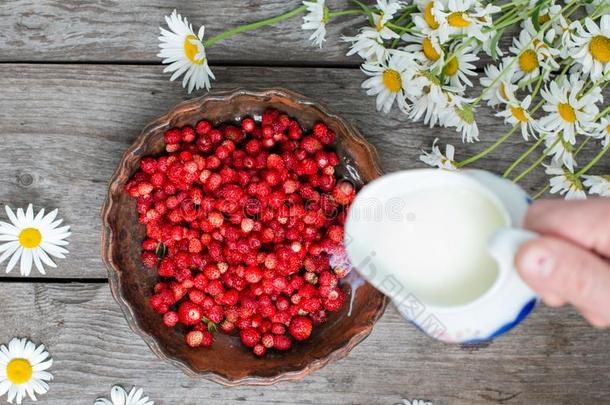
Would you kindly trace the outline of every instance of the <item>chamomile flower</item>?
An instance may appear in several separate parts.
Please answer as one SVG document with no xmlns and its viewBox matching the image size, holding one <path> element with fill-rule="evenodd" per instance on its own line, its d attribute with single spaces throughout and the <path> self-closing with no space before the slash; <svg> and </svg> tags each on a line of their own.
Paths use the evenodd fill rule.
<svg viewBox="0 0 610 405">
<path fill-rule="evenodd" d="M 329 20 L 329 9 L 325 4 L 325 0 L 318 0 L 316 1 L 304 1 L 303 3 L 307 9 L 307 13 L 303 18 L 304 22 L 301 27 L 304 30 L 314 30 L 314 31 L 309 38 L 315 46 L 319 46 L 321 48 L 326 40 L 325 38 L 326 34 L 326 25 Z"/>
<path fill-rule="evenodd" d="M 434 16 L 439 23 L 438 34 L 441 42 L 446 43 L 452 35 L 464 35 L 468 37 L 473 37 L 482 42 L 487 41 L 490 36 L 490 32 L 484 32 L 483 29 L 491 25 L 492 21 L 491 14 L 501 11 L 499 7 L 491 5 L 482 8 L 477 0 L 448 0 L 446 6 L 442 10 L 434 8 Z"/>
<path fill-rule="evenodd" d="M 409 118 L 416 122 L 424 116 L 423 122 L 431 127 L 435 126 L 440 120 L 441 113 L 447 108 L 448 102 L 448 98 L 443 87 L 438 78 L 429 72 L 425 71 L 419 71 L 413 79 L 413 84 L 418 88 L 417 93 L 419 96 L 412 99 L 412 106 L 409 114 Z"/>
<path fill-rule="evenodd" d="M 385 24 L 393 19 L 395 14 L 406 4 L 402 1 L 396 0 L 377 0 L 377 9 L 379 10 L 382 17 L 376 24 L 380 24 L 384 25 Z"/>
<path fill-rule="evenodd" d="M 551 72 L 558 69 L 560 65 L 555 61 L 555 57 L 559 55 L 559 51 L 546 44 L 533 26 L 531 20 L 526 20 L 518 38 L 513 38 L 513 45 L 508 50 L 517 57 L 516 66 L 516 80 L 520 80 L 522 83 L 531 81 L 537 78 L 542 74 L 545 80 L 547 80 Z"/>
<path fill-rule="evenodd" d="M 376 107 L 378 111 L 382 111 L 388 114 L 395 100 L 402 112 L 407 112 L 409 108 L 407 101 L 407 94 L 411 97 L 418 97 L 417 88 L 411 79 L 417 71 L 418 67 L 412 54 L 401 51 L 394 51 L 390 56 L 388 60 L 377 64 L 367 63 L 363 64 L 362 69 L 364 73 L 371 77 L 362 83 L 362 87 L 367 90 L 367 95 L 376 95 Z"/>
<path fill-rule="evenodd" d="M 473 54 L 471 48 L 465 48 L 467 49 L 457 50 L 451 54 L 450 59 L 445 63 L 442 71 L 448 84 L 455 88 L 464 90 L 466 86 L 472 87 L 474 85 L 467 76 L 476 76 L 477 73 L 475 72 L 476 66 L 471 63 L 480 59 L 477 56 Z"/>
<path fill-rule="evenodd" d="M 449 127 L 455 127 L 457 131 L 462 133 L 462 142 L 471 142 L 478 141 L 479 130 L 476 122 L 473 108 L 469 105 L 467 100 L 454 94 L 450 99 L 446 108 L 441 113 L 439 119 L 442 125 Z"/>
<path fill-rule="evenodd" d="M 437 37 L 433 35 L 416 33 L 411 34 L 405 34 L 400 38 L 408 43 L 403 49 L 408 52 L 412 52 L 416 54 L 423 65 L 427 67 L 432 72 L 440 72 L 443 68 L 445 52 Z"/>
<path fill-rule="evenodd" d="M 585 18 L 585 27 L 577 23 L 575 33 L 571 38 L 571 55 L 575 61 L 582 66 L 582 70 L 585 74 L 589 74 L 592 80 L 596 81 L 610 72 L 610 13 L 601 17 L 599 26 L 590 18 Z"/>
<path fill-rule="evenodd" d="M 610 197 L 610 176 L 585 175 L 583 178 L 584 179 L 583 184 L 585 187 L 589 188 L 589 194 L 594 194 L 599 195 L 605 197 Z"/>
<path fill-rule="evenodd" d="M 503 103 L 506 103 L 513 94 L 518 90 L 518 86 L 514 84 L 515 78 L 515 63 L 511 64 L 512 58 L 505 58 L 498 66 L 492 65 L 487 65 L 484 69 L 485 77 L 480 78 L 480 82 L 483 87 L 490 88 L 483 93 L 482 99 L 487 101 L 488 106 L 496 106 Z"/>
<path fill-rule="evenodd" d="M 377 7 L 380 13 L 372 13 L 373 23 L 373 27 L 363 27 L 355 37 L 343 37 L 344 42 L 351 42 L 352 44 L 346 56 L 357 54 L 368 63 L 379 63 L 388 57 L 389 51 L 385 46 L 384 41 L 399 38 L 398 34 L 386 26 L 386 23 L 392 19 L 397 11 L 402 7 L 403 3 L 393 0 L 377 0 Z"/>
<path fill-rule="evenodd" d="M 513 126 L 515 125 L 519 125 L 523 138 L 527 141 L 530 136 L 536 139 L 539 128 L 536 121 L 530 114 L 529 109 L 531 104 L 532 98 L 531 96 L 527 96 L 526 98 L 520 101 L 513 97 L 509 100 L 506 106 L 506 109 L 496 114 L 496 116 L 504 118 L 505 123 Z"/>
<path fill-rule="evenodd" d="M 438 11 L 444 7 L 446 0 L 415 0 L 415 3 L 421 12 L 417 13 L 412 13 L 412 20 L 419 31 L 428 35 L 437 35 L 437 31 L 440 25 L 435 15 Z"/>
<path fill-rule="evenodd" d="M 439 146 L 437 145 L 438 139 L 437 137 L 433 142 L 431 152 L 427 152 L 422 149 L 422 155 L 420 155 L 419 159 L 426 164 L 430 166 L 435 167 L 442 169 L 449 170 L 458 170 L 456 164 L 454 160 L 454 156 L 455 148 L 451 145 L 447 143 L 445 150 L 445 154 L 441 153 Z"/>
<path fill-rule="evenodd" d="M 57 215 L 57 208 L 45 216 L 45 209 L 40 210 L 34 217 L 33 207 L 30 203 L 25 212 L 22 208 L 17 209 L 16 214 L 6 205 L 5 209 L 10 223 L 0 221 L 0 251 L 0 264 L 10 257 L 6 270 L 8 274 L 20 259 L 20 272 L 22 276 L 28 276 L 32 270 L 32 262 L 41 274 L 46 274 L 43 264 L 52 267 L 57 267 L 48 255 L 63 259 L 68 252 L 63 246 L 69 245 L 65 239 L 71 235 L 69 226 L 58 227 L 64 221 L 61 219 L 55 220 Z"/>
<path fill-rule="evenodd" d="M 159 37 L 161 50 L 157 56 L 163 58 L 162 64 L 170 64 L 164 70 L 164 72 L 173 72 L 170 81 L 173 81 L 184 74 L 182 85 L 190 93 L 195 89 L 199 89 L 203 88 L 210 89 L 210 79 L 216 79 L 209 66 L 203 41 L 205 27 L 201 26 L 196 36 L 190 23 L 174 10 L 171 15 L 165 17 L 169 31 L 160 26 L 161 36 Z"/>
<path fill-rule="evenodd" d="M 596 139 L 601 139 L 602 146 L 604 147 L 610 143 L 610 117 L 608 116 L 603 117 L 597 122 L 592 125 L 591 136 Z"/>
<path fill-rule="evenodd" d="M 548 150 L 547 155 L 552 156 L 553 163 L 560 166 L 564 166 L 572 172 L 577 163 L 574 158 L 574 149 L 573 144 L 564 139 L 563 132 L 559 131 L 557 132 L 547 133 L 544 138 L 545 146 Z"/>
<path fill-rule="evenodd" d="M 36 346 L 34 343 L 25 338 L 13 338 L 8 345 L 0 345 L 0 397 L 7 393 L 7 399 L 9 403 L 15 402 L 20 405 L 27 394 L 33 401 L 37 401 L 36 395 L 41 395 L 46 393 L 49 389 L 47 382 L 53 379 L 52 374 L 47 371 L 52 365 L 53 361 L 43 345 Z"/>
<path fill-rule="evenodd" d="M 93 405 L 154 405 L 154 402 L 144 395 L 142 388 L 133 387 L 128 394 L 123 387 L 116 385 L 111 388 L 111 399 L 109 400 L 105 398 L 98 398 Z"/>
<path fill-rule="evenodd" d="M 565 196 L 565 199 L 586 199 L 586 195 L 582 183 L 575 174 L 565 168 L 553 165 L 551 165 L 546 167 L 546 174 L 554 177 L 550 177 L 550 193 L 554 194 L 558 193 L 561 195 Z"/>
<path fill-rule="evenodd" d="M 564 139 L 573 145 L 575 142 L 575 134 L 582 134 L 587 135 L 598 111 L 596 103 L 603 100 L 600 89 L 598 88 L 591 91 L 587 94 L 579 95 L 583 88 L 584 82 L 580 78 L 578 74 L 572 74 L 568 81 L 565 77 L 551 82 L 548 88 L 541 90 L 541 94 L 546 102 L 542 107 L 548 114 L 539 120 L 541 126 L 545 131 L 553 133 L 554 132 L 563 131 Z"/>
</svg>

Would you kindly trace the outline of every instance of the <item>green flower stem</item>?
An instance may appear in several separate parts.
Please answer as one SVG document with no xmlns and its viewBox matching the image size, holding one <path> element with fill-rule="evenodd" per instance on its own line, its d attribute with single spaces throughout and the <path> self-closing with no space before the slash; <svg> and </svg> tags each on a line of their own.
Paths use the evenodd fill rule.
<svg viewBox="0 0 610 405">
<path fill-rule="evenodd" d="M 396 31 L 408 32 L 413 33 L 421 33 L 417 30 L 415 30 L 411 29 L 412 25 L 402 26 L 389 22 L 388 22 L 384 25 Z"/>
<path fill-rule="evenodd" d="M 582 176 L 599 161 L 610 149 L 610 141 L 590 162 L 574 175 L 578 177 Z"/>
<path fill-rule="evenodd" d="M 484 150 L 477 154 L 465 160 L 456 163 L 456 167 L 460 168 L 467 165 L 477 161 L 485 156 L 494 150 L 514 133 L 521 125 L 517 124 L 513 128 L 500 138 L 493 144 Z"/>
<path fill-rule="evenodd" d="M 540 144 L 544 141 L 544 137 L 540 137 L 537 142 L 533 144 L 530 148 L 511 164 L 505 171 L 502 176 L 506 178 L 520 163 L 536 149 L 537 149 Z"/>
<path fill-rule="evenodd" d="M 347 15 L 365 14 L 369 15 L 367 14 L 369 13 L 361 9 L 352 9 L 348 10 L 334 12 L 330 12 L 328 17 L 332 18 Z"/>
<path fill-rule="evenodd" d="M 550 188 L 550 187 L 548 184 L 540 190 L 533 196 L 532 195 L 532 199 L 536 200 L 537 199 L 547 192 Z"/>
<path fill-rule="evenodd" d="M 512 180 L 515 184 L 528 174 L 540 164 L 542 163 L 547 156 L 551 149 L 560 141 L 559 137 L 555 142 L 544 151 L 539 158 L 521 173 Z"/>
<path fill-rule="evenodd" d="M 204 42 L 204 47 L 208 47 L 224 39 L 243 32 L 253 30 L 262 27 L 274 24 L 293 17 L 302 13 L 306 10 L 306 6 L 301 6 L 286 13 L 267 19 L 253 23 L 239 26 L 224 32 L 216 36 L 211 38 Z"/>
<path fill-rule="evenodd" d="M 595 121 L 600 118 L 604 117 L 606 114 L 610 113 L 610 104 L 609 106 L 599 113 L 597 115 L 594 120 Z"/>
</svg>

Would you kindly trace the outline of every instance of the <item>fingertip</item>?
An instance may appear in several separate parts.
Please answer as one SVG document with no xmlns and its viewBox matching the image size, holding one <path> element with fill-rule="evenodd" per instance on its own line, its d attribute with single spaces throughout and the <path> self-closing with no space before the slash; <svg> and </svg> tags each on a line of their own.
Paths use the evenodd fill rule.
<svg viewBox="0 0 610 405">
<path fill-rule="evenodd" d="M 543 238 L 539 238 L 526 242 L 519 250 L 515 258 L 515 262 L 518 272 L 525 281 L 533 287 L 539 285 L 547 278 L 548 278 L 555 267 L 556 260 L 553 253 L 553 249 L 548 246 L 550 242 Z"/>
<path fill-rule="evenodd" d="M 581 314 L 590 324 L 596 328 L 601 329 L 607 329 L 610 325 L 610 320 L 602 315 L 585 309 L 577 308 Z"/>
</svg>

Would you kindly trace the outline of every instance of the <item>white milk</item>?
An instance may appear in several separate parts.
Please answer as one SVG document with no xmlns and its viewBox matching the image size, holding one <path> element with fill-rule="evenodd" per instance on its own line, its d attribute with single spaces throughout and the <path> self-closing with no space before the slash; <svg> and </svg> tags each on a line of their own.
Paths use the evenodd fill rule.
<svg viewBox="0 0 610 405">
<path fill-rule="evenodd" d="M 357 238 L 355 242 L 366 243 L 366 239 L 377 241 L 368 245 L 375 245 L 374 264 L 389 270 L 405 288 L 422 301 L 440 306 L 465 304 L 479 297 L 492 286 L 498 275 L 497 264 L 488 253 L 487 241 L 497 230 L 508 225 L 502 213 L 489 198 L 476 191 L 454 187 L 441 187 L 419 191 L 397 197 L 404 201 L 401 219 L 392 218 L 385 215 L 381 221 L 373 221 L 368 224 L 370 234 L 363 238 Z"/>
</svg>

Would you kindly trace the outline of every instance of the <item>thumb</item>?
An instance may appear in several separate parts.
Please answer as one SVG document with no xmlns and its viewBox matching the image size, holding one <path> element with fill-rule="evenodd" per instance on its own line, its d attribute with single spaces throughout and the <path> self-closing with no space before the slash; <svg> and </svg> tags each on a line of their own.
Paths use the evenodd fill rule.
<svg viewBox="0 0 610 405">
<path fill-rule="evenodd" d="M 610 263 L 589 251 L 560 239 L 549 237 L 543 237 L 528 242 L 519 251 L 516 258 L 517 269 L 526 283 L 539 294 L 543 299 L 558 303 L 566 301 L 577 307 L 589 322 L 598 327 L 610 327 Z"/>
</svg>

